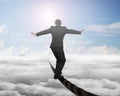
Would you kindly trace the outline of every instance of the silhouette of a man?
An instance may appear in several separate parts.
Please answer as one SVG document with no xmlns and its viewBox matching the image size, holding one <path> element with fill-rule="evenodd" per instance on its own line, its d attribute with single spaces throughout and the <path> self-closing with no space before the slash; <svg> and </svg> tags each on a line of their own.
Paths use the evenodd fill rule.
<svg viewBox="0 0 120 96">
<path fill-rule="evenodd" d="M 82 34 L 80 33 L 84 30 L 78 31 L 70 29 L 68 29 L 64 26 L 61 26 L 61 20 L 57 19 L 55 22 L 55 25 L 57 26 L 52 26 L 48 29 L 37 33 L 32 32 L 31 34 L 35 36 L 40 36 L 45 34 L 49 34 L 49 32 L 52 36 L 52 40 L 51 45 L 50 47 L 53 53 L 57 60 L 56 62 L 56 66 L 54 78 L 55 79 L 59 78 L 61 76 L 63 67 L 64 67 L 66 60 L 63 48 L 63 40 L 65 35 L 68 34 Z"/>
</svg>

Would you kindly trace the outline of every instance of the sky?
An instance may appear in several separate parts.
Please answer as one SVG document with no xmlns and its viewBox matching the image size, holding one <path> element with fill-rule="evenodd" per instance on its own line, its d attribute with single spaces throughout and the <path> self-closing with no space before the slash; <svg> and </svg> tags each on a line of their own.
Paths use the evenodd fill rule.
<svg viewBox="0 0 120 96">
<path fill-rule="evenodd" d="M 49 47 L 51 38 L 50 35 L 43 36 L 39 38 L 39 40 L 29 34 L 31 32 L 39 32 L 45 29 L 50 28 L 50 26 L 54 25 L 54 21 L 59 17 L 62 21 L 63 26 L 65 26 L 70 29 L 80 30 L 83 29 L 85 30 L 83 34 L 80 36 L 66 36 L 65 40 L 66 39 L 76 39 L 76 44 L 83 41 L 83 42 L 87 42 L 88 41 L 92 43 L 88 44 L 87 43 L 87 47 L 98 46 L 106 45 L 111 47 L 115 47 L 119 49 L 120 45 L 118 44 L 120 40 L 119 39 L 120 24 L 119 20 L 120 14 L 119 6 L 120 2 L 119 0 L 110 0 L 112 1 L 106 0 L 68 0 L 64 1 L 64 0 L 59 1 L 55 0 L 35 0 L 34 2 L 31 0 L 20 0 L 22 1 L 14 0 L 0 0 L 0 29 L 7 32 L 0 32 L 1 38 L 4 41 L 5 47 L 16 46 L 14 47 L 23 46 L 27 46 L 31 48 L 32 50 L 36 49 L 39 51 L 40 49 L 44 49 L 44 45 L 45 46 Z M 67 45 L 66 42 L 65 45 Z M 43 47 L 40 46 L 42 45 Z"/>
<path fill-rule="evenodd" d="M 58 81 L 53 79 L 53 74 L 50 68 L 48 61 L 51 61 L 55 67 L 55 58 L 52 53 L 49 47 L 51 42 L 51 36 L 50 34 L 37 37 L 31 35 L 30 32 L 39 32 L 43 30 L 47 29 L 55 25 L 54 22 L 57 18 L 62 20 L 62 26 L 65 26 L 69 29 L 79 30 L 84 29 L 85 31 L 80 35 L 66 35 L 64 39 L 64 47 L 66 58 L 66 64 L 63 70 L 63 75 L 69 80 L 80 87 L 90 92 L 98 94 L 102 96 L 120 96 L 120 75 L 120 43 L 119 45 L 120 37 L 120 0 L 58 0 L 11 0 L 0 0 L 0 90 L 1 88 L 0 95 L 3 96 L 34 96 L 38 95 L 43 96 L 75 96 L 64 88 Z"/>
</svg>

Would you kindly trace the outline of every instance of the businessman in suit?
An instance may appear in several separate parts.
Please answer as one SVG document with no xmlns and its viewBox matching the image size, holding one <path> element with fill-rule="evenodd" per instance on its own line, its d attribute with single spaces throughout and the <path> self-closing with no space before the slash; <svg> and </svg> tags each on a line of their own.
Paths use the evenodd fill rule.
<svg viewBox="0 0 120 96">
<path fill-rule="evenodd" d="M 52 41 L 50 47 L 54 55 L 57 60 L 56 61 L 56 65 L 54 79 L 57 79 L 61 76 L 63 67 L 64 67 L 66 60 L 64 52 L 63 40 L 65 35 L 68 34 L 81 34 L 81 32 L 85 31 L 83 30 L 79 31 L 70 29 L 68 29 L 64 26 L 61 26 L 61 21 L 62 20 L 58 19 L 55 21 L 55 26 L 51 26 L 50 28 L 36 33 L 32 32 L 30 33 L 35 36 L 39 36 L 47 34 L 51 34 L 52 36 Z"/>
</svg>

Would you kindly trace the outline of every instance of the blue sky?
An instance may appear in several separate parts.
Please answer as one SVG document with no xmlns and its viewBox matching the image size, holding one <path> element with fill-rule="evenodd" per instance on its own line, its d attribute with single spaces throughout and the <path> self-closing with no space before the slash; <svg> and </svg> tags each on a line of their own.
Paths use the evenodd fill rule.
<svg viewBox="0 0 120 96">
<path fill-rule="evenodd" d="M 43 36 L 37 39 L 29 34 L 31 32 L 37 32 L 48 28 L 52 25 L 54 25 L 54 20 L 58 18 L 62 20 L 64 26 L 71 29 L 77 29 L 75 30 L 85 29 L 85 32 L 80 36 L 75 36 L 67 35 L 65 40 L 68 41 L 73 39 L 75 41 L 73 45 L 68 47 L 74 47 L 82 46 L 78 44 L 79 41 L 88 42 L 92 42 L 85 45 L 86 47 L 99 46 L 106 45 L 111 47 L 120 48 L 119 42 L 120 40 L 120 32 L 119 34 L 120 28 L 120 12 L 119 8 L 120 2 L 119 0 L 59 0 L 61 1 L 55 0 L 4 0 L 0 0 L 0 26 L 5 25 L 7 32 L 0 33 L 1 37 L 0 35 L 1 40 L 4 40 L 4 45 L 5 47 L 16 46 L 14 47 L 22 46 L 26 46 L 30 47 L 30 49 L 34 50 L 38 50 L 44 48 L 45 46 L 49 47 L 49 44 L 51 39 L 50 35 L 46 36 Z M 51 19 L 52 20 L 45 21 L 45 17 L 43 12 L 47 12 L 52 11 L 48 9 L 50 9 L 54 10 L 54 14 L 52 14 L 56 17 Z M 99 33 L 99 28 L 103 28 L 101 30 Z M 96 29 L 98 30 L 93 30 Z"/>
</svg>

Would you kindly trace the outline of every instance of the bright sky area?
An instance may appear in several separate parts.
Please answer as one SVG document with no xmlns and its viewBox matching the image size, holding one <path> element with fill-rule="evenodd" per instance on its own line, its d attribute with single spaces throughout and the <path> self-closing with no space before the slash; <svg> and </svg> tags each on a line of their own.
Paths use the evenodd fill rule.
<svg viewBox="0 0 120 96">
<path fill-rule="evenodd" d="M 120 0 L 58 0 L 28 0 L 0 0 L 0 39 L 1 49 L 4 48 L 14 47 L 17 48 L 21 47 L 26 47 L 30 49 L 31 50 L 36 51 L 47 50 L 43 48 L 48 48 L 50 43 L 51 38 L 50 35 L 42 36 L 38 38 L 34 37 L 35 36 L 30 35 L 30 32 L 38 32 L 48 28 L 53 25 L 54 25 L 54 21 L 58 18 L 62 20 L 62 25 L 65 26 L 70 29 L 74 29 L 79 30 L 83 29 L 85 30 L 82 35 L 78 36 L 74 35 L 76 36 L 67 35 L 65 39 L 65 44 L 67 47 L 67 43 L 69 48 L 75 47 L 86 46 L 84 47 L 103 46 L 114 47 L 118 49 L 120 49 L 120 43 L 119 45 L 120 37 L 120 6 Z M 72 43 L 68 43 L 69 40 Z"/>
</svg>

